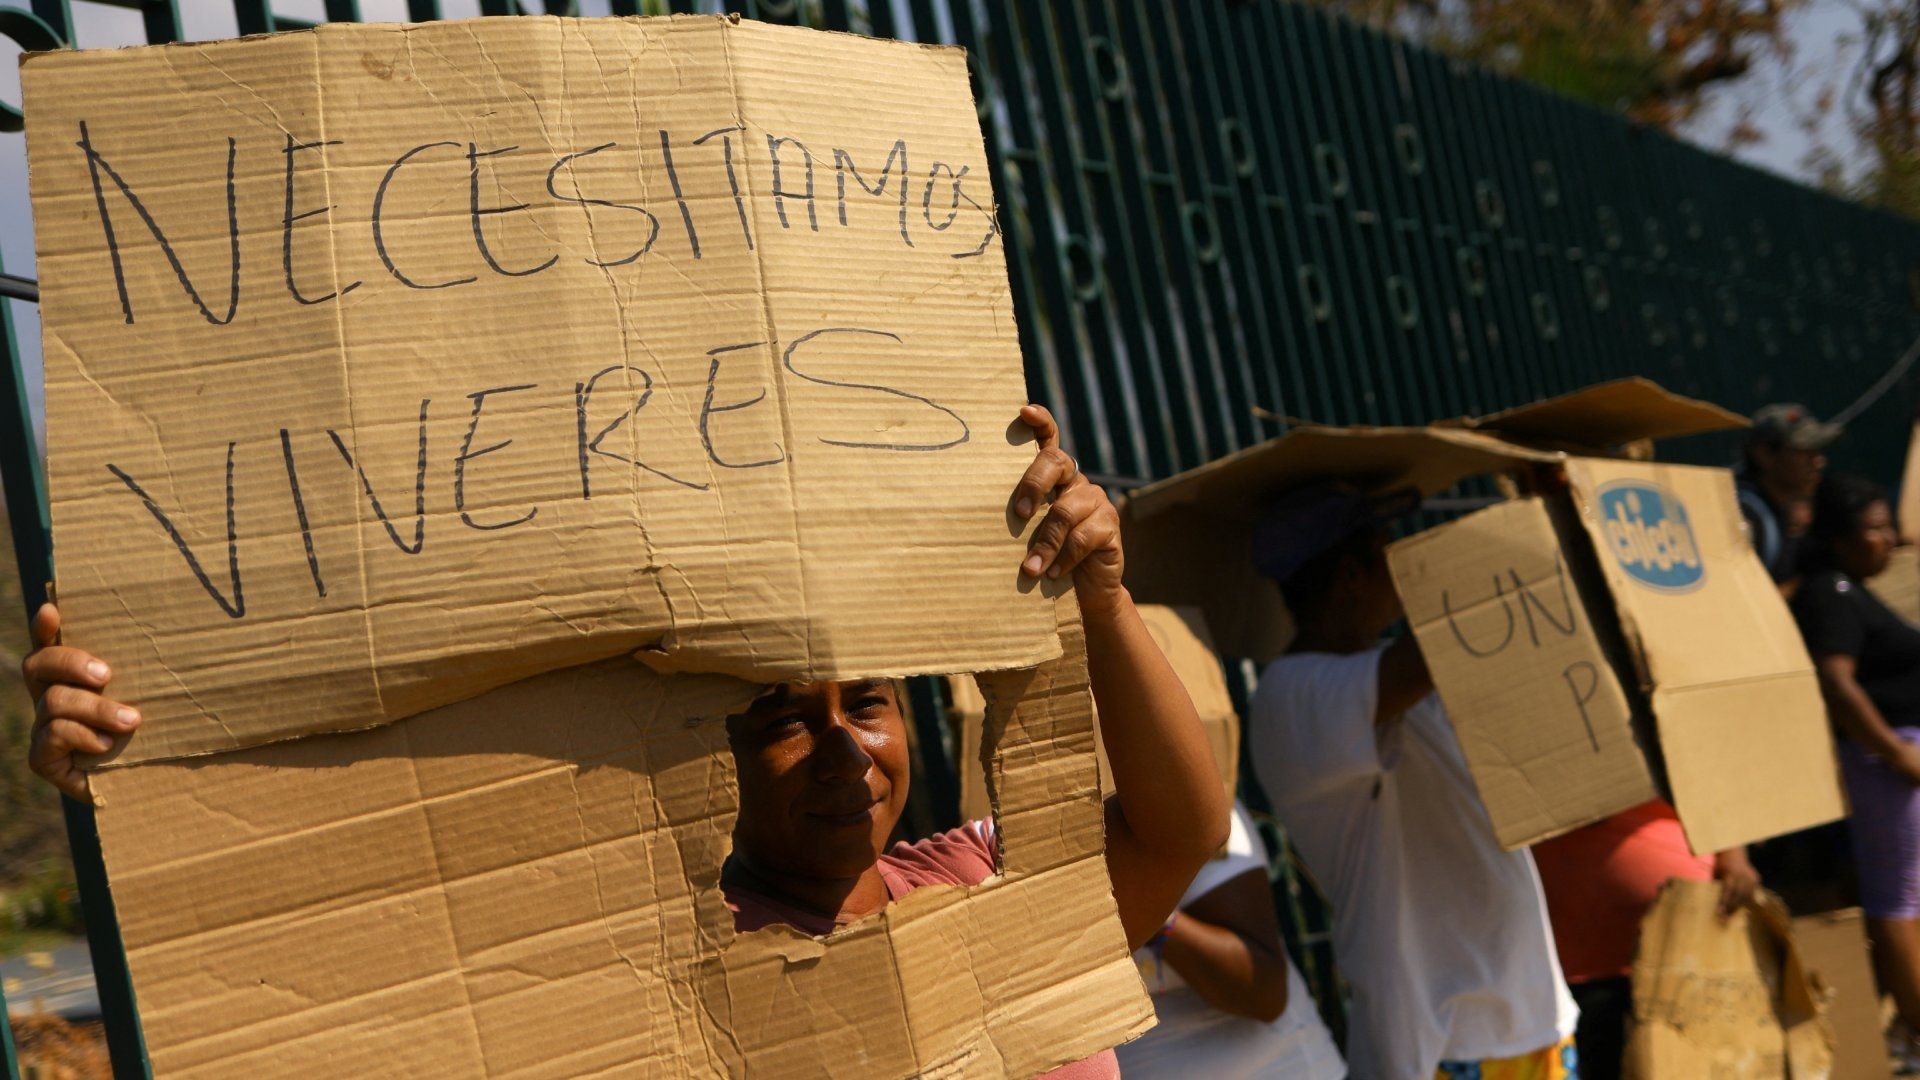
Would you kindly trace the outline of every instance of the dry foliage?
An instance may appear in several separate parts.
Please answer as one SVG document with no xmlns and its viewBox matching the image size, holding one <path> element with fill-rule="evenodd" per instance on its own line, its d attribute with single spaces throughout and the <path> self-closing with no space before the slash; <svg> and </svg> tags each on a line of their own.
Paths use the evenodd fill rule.
<svg viewBox="0 0 1920 1080">
<path fill-rule="evenodd" d="M 101 1022 L 70 1023 L 50 1013 L 38 1012 L 11 1017 L 23 1080 L 90 1080 L 111 1077 L 111 1066 Z"/>
<path fill-rule="evenodd" d="M 1319 0 L 1329 7 L 1386 27 L 1452 54 L 1478 62 L 1597 106 L 1620 111 L 1657 128 L 1671 130 L 1698 110 L 1706 90 L 1746 75 L 1764 54 L 1789 55 L 1784 17 L 1799 0 L 1374 0 Z"/>
</svg>

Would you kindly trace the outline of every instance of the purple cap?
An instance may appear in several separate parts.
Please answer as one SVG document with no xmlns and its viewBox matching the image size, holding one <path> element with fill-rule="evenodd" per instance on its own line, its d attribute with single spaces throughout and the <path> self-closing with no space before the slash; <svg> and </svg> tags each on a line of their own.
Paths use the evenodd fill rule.
<svg viewBox="0 0 1920 1080">
<path fill-rule="evenodd" d="M 1363 528 L 1370 528 L 1395 519 L 1418 508 L 1420 494 L 1411 488 L 1379 496 L 1369 495 L 1346 483 L 1319 482 L 1292 489 L 1272 502 L 1254 523 L 1251 553 L 1256 570 L 1267 577 L 1284 582 L 1315 557 L 1327 551 Z"/>
</svg>

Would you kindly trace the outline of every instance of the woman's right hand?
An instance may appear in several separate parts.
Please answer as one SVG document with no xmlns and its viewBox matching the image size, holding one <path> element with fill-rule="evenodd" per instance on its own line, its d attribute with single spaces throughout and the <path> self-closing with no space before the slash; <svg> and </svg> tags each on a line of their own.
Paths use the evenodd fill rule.
<svg viewBox="0 0 1920 1080">
<path fill-rule="evenodd" d="M 104 753 L 111 748 L 116 737 L 135 731 L 142 719 L 136 709 L 108 699 L 101 693 L 113 675 L 105 663 L 85 651 L 59 644 L 60 616 L 54 604 L 45 604 L 36 612 L 31 624 L 35 649 L 23 660 L 22 671 L 36 707 L 28 760 L 32 770 L 78 801 L 90 801 L 88 778 L 75 761 L 75 755 Z"/>
</svg>

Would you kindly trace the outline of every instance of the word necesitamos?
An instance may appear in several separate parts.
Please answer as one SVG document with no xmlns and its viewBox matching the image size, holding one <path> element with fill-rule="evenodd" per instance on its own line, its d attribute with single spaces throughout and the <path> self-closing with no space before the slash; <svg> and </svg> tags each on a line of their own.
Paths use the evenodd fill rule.
<svg viewBox="0 0 1920 1080">
<path fill-rule="evenodd" d="M 388 277 L 400 287 L 426 291 L 470 286 L 486 276 L 527 278 L 560 266 L 564 253 L 554 249 L 507 264 L 487 238 L 486 222 L 536 210 L 534 203 L 489 201 L 482 193 L 497 187 L 505 170 L 543 169 L 547 207 L 575 207 L 592 225 L 624 218 L 622 250 L 565 256 L 607 271 L 639 262 L 670 235 L 696 261 L 717 243 L 740 244 L 755 251 L 755 217 L 748 204 L 771 201 L 779 230 L 821 233 L 823 219 L 844 228 L 882 200 L 904 247 L 919 248 L 938 239 L 947 258 L 962 259 L 983 255 L 999 232 L 995 214 L 969 191 L 970 167 L 932 159 L 919 173 L 905 138 L 894 141 L 884 161 L 861 164 L 844 148 L 819 154 L 795 137 L 764 135 L 769 190 L 754 194 L 744 127 L 731 125 L 681 143 L 667 130 L 658 130 L 656 147 L 609 142 L 553 154 L 448 140 L 423 143 L 396 154 L 384 169 L 367 210 L 373 253 Z M 139 193 L 137 169 L 117 167 L 82 120 L 76 145 L 85 158 L 125 323 L 137 319 L 123 261 L 128 239 L 144 232 L 157 244 L 191 303 L 210 324 L 232 324 L 241 302 L 241 235 L 256 228 L 237 198 L 236 171 L 243 149 L 236 137 L 225 138 L 224 195 L 229 258 L 224 305 L 189 274 L 168 231 L 184 224 L 162 224 Z M 343 144 L 341 140 L 302 141 L 290 133 L 273 151 L 284 158 L 282 195 L 269 220 L 280 229 L 284 290 L 299 305 L 316 305 L 338 300 L 369 282 L 360 276 L 325 291 L 297 280 L 297 246 L 325 244 L 323 228 L 295 229 L 298 222 L 330 218 L 336 205 L 311 205 L 311 189 L 323 187 L 296 166 Z M 448 245 L 398 240 L 391 207 L 403 196 L 455 199 L 466 204 L 465 215 L 404 219 L 405 230 L 469 230 L 477 259 L 445 266 L 415 249 L 433 250 L 443 261 Z M 600 155 L 629 159 L 632 191 L 670 191 L 672 206 L 657 213 L 625 191 L 581 191 L 577 164 Z M 688 195 L 723 176 L 730 199 L 694 201 Z M 976 222 L 948 235 L 964 213 Z M 209 164 L 217 162 L 218 144 L 210 145 Z M 209 206 L 219 197 L 210 177 Z M 645 182 L 652 171 L 665 187 Z"/>
<path fill-rule="evenodd" d="M 821 376 L 837 345 L 905 343 L 898 334 L 866 327 L 825 327 L 802 335 L 789 343 L 758 341 L 709 348 L 703 397 L 683 438 L 697 443 L 706 468 L 673 471 L 643 457 L 633 434 L 655 396 L 655 377 L 645 369 L 625 363 L 606 366 L 567 386 L 544 387 L 534 382 L 489 387 L 465 393 L 454 411 L 467 421 L 458 449 L 450 457 L 452 506 L 463 528 L 492 533 L 527 525 L 539 516 L 539 504 L 514 512 L 491 511 L 492 501 L 475 497 L 468 468 L 479 459 L 509 449 L 515 425 L 553 414 L 544 409 L 505 414 L 488 410 L 545 390 L 571 396 L 569 471 L 577 470 L 578 498 L 593 499 L 596 466 L 672 490 L 712 491 L 729 471 L 771 468 L 789 461 L 798 450 L 786 441 L 802 441 L 818 452 L 929 453 L 949 450 L 970 441 L 970 426 L 955 410 L 925 395 L 897 387 Z M 326 579 L 309 512 L 310 469 L 344 468 L 394 547 L 404 556 L 420 556 L 428 540 L 427 488 L 431 461 L 447 462 L 446 450 L 429 451 L 429 426 L 436 409 L 433 397 L 418 403 L 417 444 L 407 456 L 412 469 L 411 514 L 404 510 L 406 495 L 377 483 L 351 445 L 353 432 L 330 428 L 300 435 L 280 427 L 276 446 L 263 440 L 258 453 L 284 474 L 288 506 L 271 512 L 297 522 L 314 591 L 327 596 Z M 727 417 L 750 418 L 753 410 L 774 408 L 766 388 L 749 397 L 719 391 L 723 366 L 762 349 L 776 351 L 783 394 L 798 380 L 834 397 L 838 406 L 882 405 L 908 409 L 908 419 L 861 439 L 786 430 L 754 451 L 741 451 L 736 438 L 718 448 L 715 426 Z M 261 507 L 236 516 L 235 464 L 239 441 L 228 441 L 225 454 L 225 584 L 216 584 L 205 560 L 176 524 L 176 509 L 163 505 L 132 470 L 112 461 L 104 465 L 130 495 L 139 499 L 213 603 L 232 620 L 247 614 L 239 516 L 260 521 Z"/>
</svg>

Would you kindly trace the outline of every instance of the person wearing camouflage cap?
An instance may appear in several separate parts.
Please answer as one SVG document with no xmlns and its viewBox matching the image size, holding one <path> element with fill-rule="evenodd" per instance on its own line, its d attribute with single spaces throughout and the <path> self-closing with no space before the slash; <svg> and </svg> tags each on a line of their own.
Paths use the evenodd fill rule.
<svg viewBox="0 0 1920 1080">
<path fill-rule="evenodd" d="M 1774 580 L 1788 591 L 1800 572 L 1800 550 L 1810 512 L 1811 500 L 1826 467 L 1825 449 L 1843 433 L 1840 425 L 1821 422 L 1801 404 L 1771 404 L 1755 412 L 1738 477 L 1739 500 L 1751 542 Z"/>
</svg>

